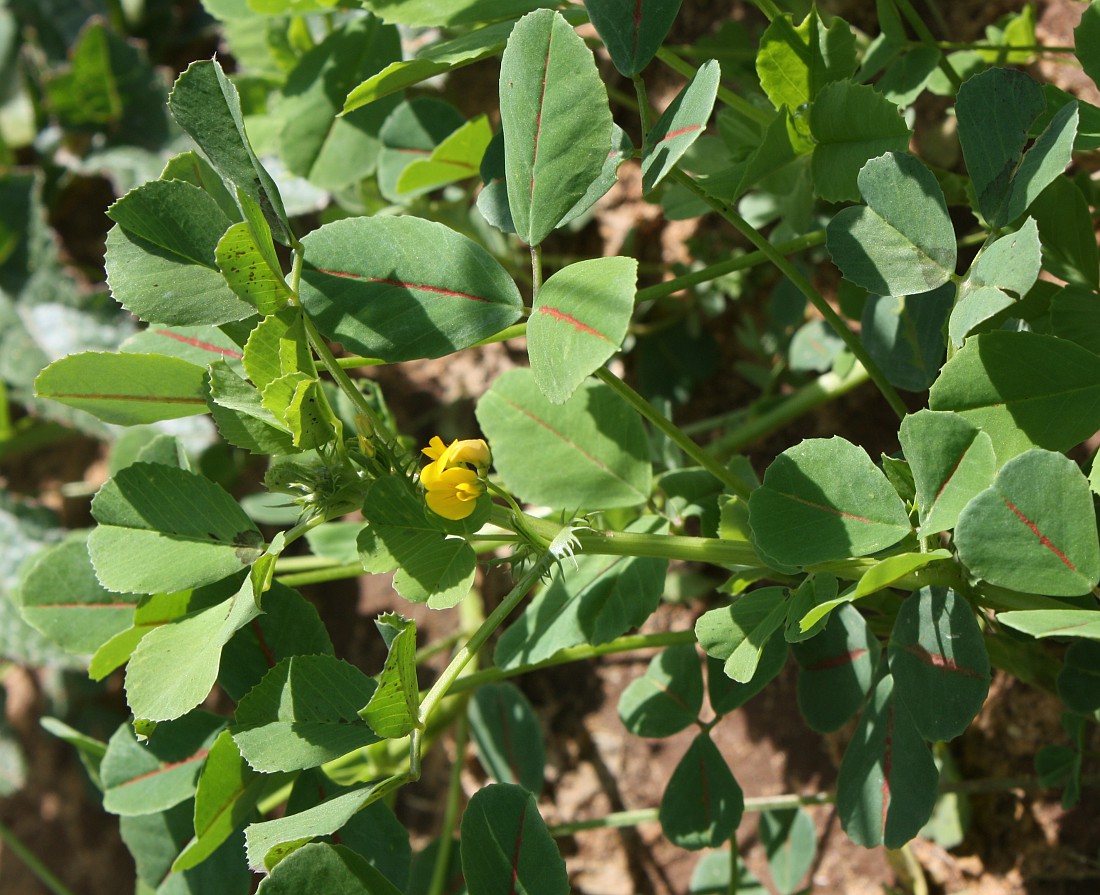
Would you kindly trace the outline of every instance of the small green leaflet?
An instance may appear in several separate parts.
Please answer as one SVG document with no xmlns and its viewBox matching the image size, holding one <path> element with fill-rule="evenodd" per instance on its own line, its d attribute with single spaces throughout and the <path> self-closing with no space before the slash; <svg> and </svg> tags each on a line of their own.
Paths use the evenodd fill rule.
<svg viewBox="0 0 1100 895">
<path fill-rule="evenodd" d="M 286 283 L 274 247 L 270 230 L 262 217 L 250 215 L 248 220 L 231 226 L 217 244 L 215 255 L 218 266 L 232 291 L 261 314 L 269 315 L 284 307 L 293 294 Z M 242 206 L 247 206 L 251 201 L 242 191 L 240 198 Z"/>
<path fill-rule="evenodd" d="M 631 78 L 640 73 L 654 57 L 671 28 L 681 5 L 681 0 L 588 0 L 586 9 L 616 68 L 624 77 Z"/>
<path fill-rule="evenodd" d="M 388 647 L 385 665 L 378 678 L 378 686 L 367 703 L 358 713 L 381 738 L 396 738 L 408 734 L 419 722 L 419 695 L 416 673 L 416 624 L 396 613 L 388 613 L 379 617 L 375 623 Z"/>
<path fill-rule="evenodd" d="M 756 67 L 762 88 L 777 110 L 785 105 L 794 114 L 799 113 L 828 83 L 850 77 L 856 69 L 855 35 L 848 24 L 838 17 L 827 30 L 823 26 L 815 8 L 796 28 L 790 15 L 777 16 L 761 36 L 759 51 L 756 55 Z"/>
<path fill-rule="evenodd" d="M 700 733 L 695 738 L 668 781 L 660 803 L 659 817 L 664 835 L 679 847 L 691 850 L 717 847 L 730 838 L 739 824 L 744 810 L 743 793 L 722 755 L 707 733 Z"/>
<path fill-rule="evenodd" d="M 692 80 L 685 86 L 668 107 L 646 137 L 642 160 L 643 190 L 648 193 L 659 184 L 704 131 L 711 114 L 717 94 L 721 70 L 717 61 L 709 60 L 700 66 Z"/>
<path fill-rule="evenodd" d="M 536 796 L 543 790 L 546 755 L 544 740 L 538 717 L 522 692 L 514 684 L 504 682 L 478 687 L 469 703 L 468 714 L 471 734 L 476 745 L 479 761 L 496 782 L 517 784 Z"/>
<path fill-rule="evenodd" d="M 670 646 L 651 660 L 644 675 L 632 681 L 620 695 L 617 712 L 625 727 L 637 736 L 658 738 L 672 736 L 697 722 L 702 707 L 704 690 L 700 658 L 693 645 Z"/>
<path fill-rule="evenodd" d="M 417 194 L 434 190 L 446 185 L 478 175 L 481 160 L 492 138 L 492 129 L 486 115 L 480 115 L 458 128 L 432 149 L 428 158 L 418 158 L 404 168 L 397 180 L 396 187 L 398 193 Z"/>
<path fill-rule="evenodd" d="M 309 895 L 313 893 L 339 893 L 343 895 L 401 895 L 400 891 L 373 865 L 357 852 L 345 846 L 325 843 L 310 843 L 293 852 L 275 866 L 269 874 L 263 878 L 257 890 L 257 895 Z"/>
<path fill-rule="evenodd" d="M 771 636 L 783 623 L 787 615 L 786 589 L 781 587 L 766 587 L 750 591 L 737 598 L 730 606 L 709 611 L 699 618 L 695 627 L 700 646 L 712 657 L 724 660 L 724 671 L 731 678 L 741 683 L 746 683 L 752 680 L 765 645 Z"/>
<path fill-rule="evenodd" d="M 44 369 L 35 380 L 35 394 L 91 413 L 106 422 L 124 425 L 136 425 L 200 414 L 206 411 L 204 368 L 177 358 L 154 354 L 83 352 L 64 357 Z"/>
<path fill-rule="evenodd" d="M 996 619 L 1006 626 L 1037 638 L 1054 637 L 1074 637 L 1100 640 L 1100 613 L 1095 610 L 1067 609 L 1065 610 L 1022 610 L 997 613 Z"/>
</svg>

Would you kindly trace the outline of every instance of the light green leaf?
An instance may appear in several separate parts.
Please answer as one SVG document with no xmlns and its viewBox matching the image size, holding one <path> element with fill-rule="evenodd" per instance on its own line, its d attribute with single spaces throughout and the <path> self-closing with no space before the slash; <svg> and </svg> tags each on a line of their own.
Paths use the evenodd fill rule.
<svg viewBox="0 0 1100 895">
<path fill-rule="evenodd" d="M 725 661 L 724 670 L 727 676 L 741 683 L 752 681 L 764 647 L 771 636 L 783 624 L 787 610 L 785 589 L 780 587 L 764 587 L 745 593 L 728 606 L 706 612 L 696 622 L 695 630 L 700 646 L 711 656 Z"/>
<path fill-rule="evenodd" d="M 301 286 L 302 305 L 327 335 L 364 355 L 391 361 L 440 356 L 464 348 L 503 329 L 518 319 L 522 302 L 517 288 L 502 267 L 479 245 L 443 225 L 412 217 L 358 217 L 334 222 L 312 232 L 303 241 L 306 261 Z"/>
<path fill-rule="evenodd" d="M 102 487 L 92 502 L 92 512 L 99 525 L 89 537 L 89 552 L 99 580 L 108 589 L 126 593 L 166 593 L 213 583 L 253 563 L 263 552 L 263 536 L 227 492 L 204 477 L 161 464 L 135 463 L 121 470 Z"/>
<path fill-rule="evenodd" d="M 439 609 L 453 607 L 466 596 L 473 583 L 476 561 L 472 547 L 462 538 L 447 536 L 442 517 L 435 516 L 411 491 L 408 482 L 395 476 L 374 481 L 367 493 L 363 514 L 369 524 L 360 533 L 358 541 L 361 558 L 367 571 L 376 573 L 397 570 L 393 586 L 403 598 Z"/>
<path fill-rule="evenodd" d="M 527 330 L 531 366 L 535 380 L 542 392 L 551 403 L 562 404 L 572 395 L 580 384 L 618 350 L 626 333 L 634 305 L 637 277 L 637 261 L 623 257 L 607 257 L 578 262 L 561 269 L 547 280 L 539 291 Z"/>
<path fill-rule="evenodd" d="M 477 416 L 482 428 L 491 441 L 495 466 L 509 489 L 525 500 L 571 511 L 580 508 L 592 509 L 639 505 L 647 499 L 653 478 L 642 420 L 603 384 L 585 382 L 564 405 L 552 405 L 541 395 L 530 370 L 522 369 L 502 374 L 478 403 Z"/>
<path fill-rule="evenodd" d="M 810 129 L 816 144 L 813 153 L 811 168 L 815 193 L 829 202 L 858 201 L 862 192 L 864 200 L 873 206 L 867 187 L 858 180 L 861 170 L 869 160 L 888 152 L 904 153 L 909 145 L 910 131 L 895 105 L 872 87 L 841 80 L 829 84 L 820 90 L 810 110 Z"/>
<path fill-rule="evenodd" d="M 395 187 L 399 193 L 417 194 L 434 190 L 451 183 L 478 175 L 482 158 L 492 138 L 492 129 L 486 115 L 480 115 L 467 122 L 448 136 L 433 149 L 429 157 L 416 159 L 401 172 Z"/>
<path fill-rule="evenodd" d="M 245 346 L 243 364 L 249 378 L 261 391 L 273 381 L 288 373 L 303 372 L 311 378 L 316 378 L 316 369 L 306 336 L 301 308 L 287 308 L 266 318 L 253 329 Z"/>
<path fill-rule="evenodd" d="M 449 103 L 433 96 L 420 96 L 399 104 L 387 118 L 380 132 L 383 147 L 378 158 L 378 187 L 383 197 L 396 204 L 406 203 L 416 196 L 416 192 L 400 193 L 397 189 L 397 183 L 403 171 L 417 160 L 430 156 L 435 147 L 465 124 L 465 119 L 459 110 Z"/>
<path fill-rule="evenodd" d="M 437 0 L 365 0 L 363 5 L 388 22 L 418 26 L 444 26 L 467 25 L 512 18 L 544 5 L 540 0 L 448 0 L 442 3 Z"/>
<path fill-rule="evenodd" d="M 501 124 L 505 134 L 508 200 L 518 236 L 529 245 L 539 245 L 600 175 L 611 139 L 612 121 L 605 90 L 591 52 L 560 13 L 541 9 L 524 17 L 513 29 L 501 61 L 500 90 Z"/>
<path fill-rule="evenodd" d="M 991 483 L 996 470 L 996 459 L 990 436 L 965 418 L 955 413 L 923 410 L 905 417 L 899 431 L 899 440 L 912 471 L 916 489 L 917 506 L 921 524 L 919 535 L 925 537 L 954 528 L 960 513 L 969 501 Z"/>
<path fill-rule="evenodd" d="M 868 162 L 859 172 L 858 185 L 867 206 L 842 209 L 827 226 L 827 244 L 830 254 L 847 279 L 878 295 L 909 295 L 927 292 L 946 283 L 954 271 L 957 255 L 955 236 L 942 191 L 933 174 L 915 157 L 902 153 L 889 153 Z"/>
<path fill-rule="evenodd" d="M 714 60 L 709 60 L 700 66 L 693 78 L 679 93 L 647 135 L 642 157 L 643 190 L 648 193 L 659 184 L 704 131 L 711 114 L 717 94 L 721 72 L 719 64 Z"/>
<path fill-rule="evenodd" d="M 762 87 L 777 110 L 784 105 L 795 115 L 828 84 L 849 77 L 856 69 L 855 37 L 849 25 L 838 17 L 828 29 L 824 29 L 815 8 L 796 29 L 789 15 L 776 17 L 761 37 L 759 51 L 756 56 L 756 67 Z"/>
<path fill-rule="evenodd" d="M 780 454 L 766 470 L 762 486 L 754 491 L 749 501 L 750 517 L 756 548 L 782 564 L 801 566 L 872 553 L 892 545 L 911 532 L 906 509 L 890 484 L 862 449 L 836 436 L 830 439 L 808 439 Z"/>
<path fill-rule="evenodd" d="M 1063 610 L 1026 610 L 1002 612 L 997 613 L 997 620 L 1008 627 L 1037 638 L 1054 637 L 1065 637 L 1086 638 L 1090 640 L 1100 640 L 1100 613 L 1093 609 L 1067 609 Z"/>
<path fill-rule="evenodd" d="M 287 424 L 263 404 L 261 393 L 233 371 L 220 360 L 209 365 L 209 405 L 212 416 L 222 437 L 231 444 L 257 454 L 283 454 L 295 452 L 293 437 Z"/>
<path fill-rule="evenodd" d="M 174 118 L 194 139 L 223 179 L 235 189 L 240 189 L 258 204 L 276 239 L 285 244 L 293 242 L 282 200 L 277 187 L 254 153 L 245 132 L 239 94 L 216 60 L 204 60 L 191 63 L 175 82 L 169 101 L 169 107 Z"/>
<path fill-rule="evenodd" d="M 395 613 L 388 613 L 379 617 L 375 623 L 387 644 L 388 650 L 386 661 L 382 671 L 379 675 L 377 688 L 367 703 L 358 713 L 381 738 L 397 738 L 407 734 L 418 724 L 419 708 L 419 693 L 416 674 L 416 623 Z"/>
<path fill-rule="evenodd" d="M 999 464 L 1034 446 L 1065 452 L 1100 429 L 1100 357 L 1072 342 L 1039 333 L 997 331 L 973 336 L 943 368 L 928 397 L 931 410 L 954 410 L 991 436 Z"/>
<path fill-rule="evenodd" d="M 348 21 L 302 56 L 295 67 L 287 76 L 278 113 L 283 123 L 280 135 L 280 150 L 289 170 L 330 191 L 339 190 L 373 173 L 380 148 L 379 132 L 386 118 L 396 105 L 394 98 L 337 116 L 349 91 L 356 85 L 402 57 L 400 39 L 396 26 L 383 24 L 372 15 Z"/>
<path fill-rule="evenodd" d="M 791 895 L 800 890 L 800 884 L 812 866 L 817 854 L 817 832 L 813 820 L 803 808 L 764 811 L 760 816 L 759 836 L 766 853 L 773 881 L 781 895 Z"/>
<path fill-rule="evenodd" d="M 174 327 L 154 325 L 136 333 L 121 344 L 119 350 L 126 353 L 149 354 L 159 354 L 184 360 L 202 367 L 222 359 L 235 371 L 240 372 L 242 355 L 239 345 L 218 327 L 209 325 Z"/>
<path fill-rule="evenodd" d="M 222 648 L 239 629 L 257 617 L 260 612 L 251 577 L 247 577 L 237 593 L 223 602 L 156 627 L 143 637 L 135 649 L 127 666 L 125 684 L 128 704 L 135 717 L 155 721 L 171 720 L 189 712 L 208 696 L 218 677 Z"/>
<path fill-rule="evenodd" d="M 42 371 L 35 380 L 35 392 L 38 397 L 51 399 L 93 414 L 104 421 L 124 425 L 137 425 L 204 413 L 206 408 L 203 368 L 189 362 L 161 355 L 99 352 L 84 352 L 61 358 Z"/>
<path fill-rule="evenodd" d="M 356 668 L 343 661 L 327 655 L 290 656 L 279 662 L 240 700 L 232 730 L 233 738 L 243 757 L 253 769 L 265 773 L 300 770 L 316 766 L 380 740 L 357 714 L 371 699 L 376 690 L 376 683 Z"/>
<path fill-rule="evenodd" d="M 234 293 L 263 315 L 272 314 L 286 305 L 292 294 L 284 279 L 275 253 L 270 231 L 262 220 L 263 230 L 257 229 L 250 220 L 232 225 L 218 243 L 215 254 L 218 266 L 227 283 Z"/>
<path fill-rule="evenodd" d="M 995 585 L 1018 591 L 1056 596 L 1086 595 L 1100 580 L 1100 549 L 1092 494 L 1087 480 L 1075 463 L 1060 454 L 1042 450 L 1029 450 L 1005 463 L 990 487 L 971 500 L 960 515 L 954 539 L 961 560 L 973 574 Z"/>
</svg>

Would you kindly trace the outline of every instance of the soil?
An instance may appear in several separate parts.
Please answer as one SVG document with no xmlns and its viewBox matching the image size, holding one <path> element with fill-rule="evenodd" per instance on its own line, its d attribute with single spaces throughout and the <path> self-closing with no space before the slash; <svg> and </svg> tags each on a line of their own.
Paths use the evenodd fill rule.
<svg viewBox="0 0 1100 895">
<path fill-rule="evenodd" d="M 1023 785 L 1016 789 L 968 795 L 972 818 L 963 843 L 949 850 L 922 838 L 897 855 L 850 844 L 831 805 L 808 807 L 819 835 L 818 857 L 804 884 L 815 893 L 857 895 L 898 891 L 1008 895 L 1074 895 L 1100 891 L 1100 806 L 1087 788 L 1080 806 L 1063 811 L 1057 793 Z M 650 654 L 633 655 L 537 671 L 518 680 L 548 734 L 547 788 L 539 805 L 548 824 L 601 817 L 609 812 L 654 807 L 692 734 L 651 741 L 626 734 L 617 714 L 618 695 L 645 670 Z M 76 894 L 108 895 L 133 889 L 133 864 L 118 837 L 116 819 L 104 813 L 72 750 L 40 729 L 53 672 L 18 667 L 4 676 L 8 719 L 18 732 L 29 761 L 27 786 L 0 804 L 0 820 Z M 824 738 L 807 729 L 797 712 L 793 662 L 768 688 L 716 727 L 714 739 L 749 797 L 830 792 L 848 731 Z M 474 431 L 473 401 L 501 371 L 523 361 L 522 343 L 472 350 L 452 358 L 411 363 L 375 372 L 405 431 L 424 440 L 435 432 L 467 436 Z M 1034 777 L 1033 756 L 1042 745 L 1063 741 L 1060 700 L 1043 690 L 998 675 L 978 720 L 949 748 L 963 780 Z M 699 855 L 671 846 L 655 822 L 632 828 L 579 832 L 559 842 L 578 895 L 683 895 Z M 642 202 L 637 168 L 624 168 L 621 184 L 601 201 L 594 223 L 571 244 L 554 247 L 563 253 L 614 254 L 629 240 L 643 262 L 669 263 L 687 258 L 685 244 L 697 233 L 695 222 L 666 224 L 655 206 Z M 447 635 L 454 623 L 449 613 L 433 613 L 400 601 L 383 576 L 307 589 L 330 625 L 338 655 L 371 672 L 382 659 L 371 619 L 390 608 L 415 617 L 425 643 Z M 873 457 L 896 449 L 896 426 L 876 392 L 863 388 L 752 448 L 751 459 L 760 470 L 775 453 L 805 437 L 840 434 L 866 447 Z M 60 497 L 63 482 L 102 480 L 102 456 L 93 445 L 81 442 L 81 450 L 41 454 L 3 473 L 7 484 L 61 510 L 71 525 L 87 524 L 87 500 Z M 438 831 L 438 799 L 454 761 L 453 744 L 445 742 L 426 757 L 423 781 L 403 792 L 397 809 L 421 846 Z M 702 397 L 677 411 L 682 422 L 738 406 L 752 391 L 732 376 L 701 388 Z M 686 2 L 676 39 L 687 43 L 715 30 L 723 18 L 747 15 L 739 4 Z M 1061 0 L 1040 4 L 1040 40 L 1066 46 L 1084 4 Z M 944 6 L 955 38 L 966 39 L 1014 3 L 961 2 Z M 715 595 L 713 591 L 685 602 L 666 601 L 647 622 L 643 631 L 687 630 Z M 126 714 L 117 675 L 82 708 L 101 737 Z M 0 847 L 0 891 L 6 895 L 41 895 L 46 891 L 8 847 Z M 753 815 L 746 815 L 736 839 L 748 868 L 767 884 L 770 876 Z M 1039 65 L 1042 76 L 1089 99 L 1096 88 L 1063 65 Z M 730 318 L 713 322 L 728 371 L 739 356 Z M 506 573 L 498 570 L 483 575 L 479 588 L 489 606 L 507 589 Z M 468 753 L 462 779 L 467 797 L 484 783 L 484 772 Z M 463 89 L 462 106 L 469 113 L 494 103 L 491 93 Z M 678 82 L 659 74 L 651 88 L 655 102 L 668 102 Z M 866 1 L 832 5 L 856 23 L 872 9 Z"/>
</svg>

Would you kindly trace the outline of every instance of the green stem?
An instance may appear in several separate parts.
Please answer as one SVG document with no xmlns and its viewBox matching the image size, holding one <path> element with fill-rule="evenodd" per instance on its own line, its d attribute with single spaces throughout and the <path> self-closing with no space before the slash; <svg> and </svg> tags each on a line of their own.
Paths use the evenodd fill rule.
<svg viewBox="0 0 1100 895">
<path fill-rule="evenodd" d="M 811 284 L 765 237 L 725 203 L 709 194 L 692 178 L 675 167 L 670 174 L 671 179 L 682 185 L 705 202 L 752 243 L 802 292 L 845 343 L 854 356 L 859 360 L 899 418 L 906 416 L 907 409 L 897 392 L 867 352 L 859 338 L 847 325 L 843 319 Z"/>
<path fill-rule="evenodd" d="M 55 895 L 74 895 L 73 891 L 66 886 L 56 875 L 52 873 L 38 857 L 4 824 L 0 822 L 0 839 L 11 851 L 30 870 L 43 886 Z"/>
<path fill-rule="evenodd" d="M 726 105 L 738 111 L 751 120 L 765 126 L 771 123 L 775 113 L 759 108 L 725 87 L 719 86 L 717 94 L 717 98 Z M 696 68 L 682 59 L 668 47 L 663 47 L 657 51 L 656 58 L 673 70 L 690 79 L 694 77 L 697 72 Z"/>
<path fill-rule="evenodd" d="M 1076 53 L 1076 48 L 1072 46 L 1044 45 L 1000 45 L 981 43 L 955 43 L 939 41 L 934 44 L 937 48 L 947 51 L 966 50 L 997 52 L 1063 53 Z M 915 46 L 925 46 L 924 42 L 915 42 Z"/>
<path fill-rule="evenodd" d="M 281 583 L 289 587 L 299 587 L 308 585 L 358 577 L 364 574 L 362 563 L 351 563 L 295 573 L 285 574 L 277 574 L 276 579 Z"/>
<path fill-rule="evenodd" d="M 447 872 L 449 868 L 453 846 L 454 831 L 457 825 L 462 792 L 461 777 L 464 766 L 464 756 L 468 739 L 468 722 L 466 714 L 459 715 L 455 728 L 455 758 L 452 765 L 437 854 L 427 895 L 443 895 L 447 881 Z"/>
<path fill-rule="evenodd" d="M 467 664 L 481 649 L 492 635 L 527 594 L 553 562 L 553 557 L 545 553 L 531 567 L 509 593 L 478 628 L 467 643 L 460 648 L 425 696 L 420 706 L 419 723 L 421 727 L 427 725 L 436 707 L 452 688 Z"/>
<path fill-rule="evenodd" d="M 644 79 L 638 74 L 632 78 L 637 98 L 643 147 L 647 146 L 649 134 L 652 126 L 652 115 Z"/>
<path fill-rule="evenodd" d="M 761 11 L 770 22 L 783 18 L 784 14 L 772 0 L 752 0 L 753 4 Z"/>
<path fill-rule="evenodd" d="M 638 412 L 690 457 L 732 491 L 742 497 L 747 498 L 752 490 L 752 485 L 737 476 L 686 435 L 670 420 L 662 414 L 643 397 L 605 367 L 601 367 L 594 374 L 617 393 L 624 401 Z"/>
<path fill-rule="evenodd" d="M 914 30 L 921 43 L 930 47 L 936 47 L 937 43 L 935 38 L 919 14 L 908 0 L 896 0 L 897 6 L 899 10 Z M 940 55 L 938 66 L 947 77 L 956 91 L 962 86 L 962 79 L 945 55 Z"/>
<path fill-rule="evenodd" d="M 730 273 L 748 269 L 770 260 L 763 251 L 754 251 L 700 269 L 691 273 L 662 282 L 638 291 L 635 297 L 636 303 L 659 299 L 699 284 L 711 281 Z M 825 230 L 818 230 L 775 246 L 776 251 L 783 255 L 792 254 L 824 244 L 826 236 Z"/>
<path fill-rule="evenodd" d="M 752 443 L 802 416 L 812 409 L 841 396 L 868 381 L 870 377 L 862 365 L 855 363 L 844 377 L 832 372 L 824 373 L 816 380 L 802 387 L 758 415 L 740 424 L 713 443 L 709 448 L 719 454 L 735 453 Z"/>
<path fill-rule="evenodd" d="M 451 689 L 452 695 L 549 667 L 597 658 L 602 656 L 645 649 L 691 644 L 697 641 L 693 630 L 687 630 L 623 636 L 596 646 L 586 644 L 560 650 L 551 657 L 540 662 L 504 669 L 496 666 L 461 677 Z"/>
<path fill-rule="evenodd" d="M 532 306 L 534 306 L 540 288 L 542 283 L 542 265 L 541 246 L 536 245 L 530 247 L 532 274 Z"/>
</svg>

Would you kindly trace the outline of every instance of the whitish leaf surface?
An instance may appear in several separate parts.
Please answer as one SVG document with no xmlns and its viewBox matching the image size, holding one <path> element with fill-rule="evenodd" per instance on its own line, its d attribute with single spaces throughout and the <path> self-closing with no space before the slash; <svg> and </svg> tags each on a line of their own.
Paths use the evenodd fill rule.
<svg viewBox="0 0 1100 895">
<path fill-rule="evenodd" d="M 903 153 L 891 152 L 867 162 L 860 171 L 857 180 L 860 193 L 867 205 L 842 209 L 827 226 L 827 248 L 846 278 L 878 295 L 907 295 L 924 293 L 944 284 L 954 272 L 957 254 L 954 232 L 941 189 L 933 174 L 915 157 Z"/>
<path fill-rule="evenodd" d="M 585 382 L 565 404 L 553 405 L 541 394 L 530 370 L 520 369 L 502 374 L 477 404 L 478 421 L 491 442 L 495 466 L 511 491 L 531 502 L 569 510 L 633 506 L 644 502 L 650 491 L 652 473 L 642 420 L 603 384 Z"/>
<path fill-rule="evenodd" d="M 956 411 L 989 434 L 1000 463 L 1034 446 L 1063 452 L 1100 430 L 1100 357 L 1069 341 L 1038 333 L 997 331 L 974 336 L 945 366 L 929 394 L 930 409 Z"/>
<path fill-rule="evenodd" d="M 648 192 L 660 183 L 704 131 L 711 114 L 717 94 L 721 70 L 717 61 L 709 60 L 700 66 L 693 78 L 681 91 L 660 117 L 647 136 L 642 158 L 643 189 Z"/>
<path fill-rule="evenodd" d="M 357 217 L 334 222 L 312 232 L 303 241 L 306 260 L 301 283 L 302 304 L 325 334 L 363 355 L 394 361 L 438 356 L 465 348 L 518 320 L 522 302 L 514 282 L 488 252 L 469 239 L 437 223 L 410 217 Z"/>
<path fill-rule="evenodd" d="M 781 453 L 766 470 L 762 486 L 754 491 L 748 504 L 755 545 L 766 555 L 786 565 L 805 565 L 872 553 L 896 543 L 911 531 L 906 510 L 895 490 L 862 449 L 836 436 L 830 439 L 809 439 Z"/>
<path fill-rule="evenodd" d="M 518 236 L 529 245 L 539 245 L 600 175 L 611 140 L 612 120 L 606 93 L 590 50 L 559 12 L 540 10 L 526 15 L 513 29 L 501 60 L 500 93 L 501 124 L 505 134 L 508 200 Z"/>
<path fill-rule="evenodd" d="M 204 477 L 161 464 L 136 463 L 121 470 L 101 488 L 92 503 L 92 513 L 99 525 L 89 538 L 89 552 L 99 580 L 108 589 L 126 593 L 166 593 L 213 583 L 249 565 L 263 553 L 263 537 L 249 518 L 224 489 Z"/>
<path fill-rule="evenodd" d="M 90 413 L 107 422 L 123 425 L 138 425 L 204 413 L 206 408 L 204 393 L 204 367 L 176 358 L 153 354 L 83 352 L 62 358 L 43 370 L 35 380 L 35 392 L 38 397 L 51 399 Z"/>
<path fill-rule="evenodd" d="M 1093 497 L 1088 482 L 1075 463 L 1063 455 L 1043 450 L 1030 450 L 1006 462 L 989 488 L 974 498 L 960 514 L 954 538 L 962 561 L 972 573 L 994 584 L 1018 591 L 1059 596 L 1075 596 L 1089 593 L 1100 579 L 1100 554 Z"/>
<path fill-rule="evenodd" d="M 632 258 L 610 257 L 582 261 L 568 266 L 552 275 L 540 288 L 527 330 L 531 367 L 537 384 L 548 400 L 555 404 L 564 403 L 586 377 L 597 369 L 619 349 L 626 334 L 634 303 L 637 278 L 637 262 Z"/>
</svg>

